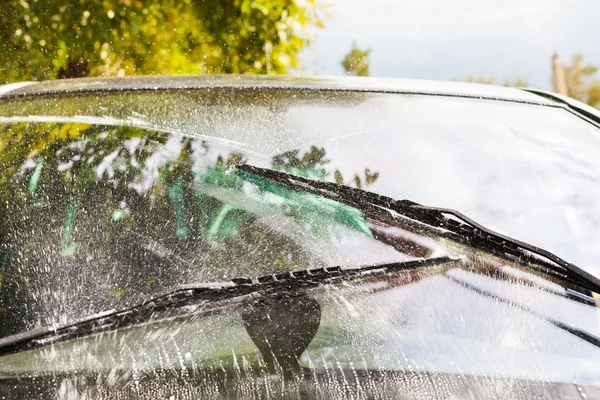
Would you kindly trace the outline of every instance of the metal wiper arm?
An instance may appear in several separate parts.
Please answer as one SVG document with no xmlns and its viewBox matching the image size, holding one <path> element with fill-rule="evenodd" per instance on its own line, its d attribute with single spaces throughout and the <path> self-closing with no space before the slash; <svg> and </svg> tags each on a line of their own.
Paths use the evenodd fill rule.
<svg viewBox="0 0 600 400">
<path fill-rule="evenodd" d="M 155 297 L 135 306 L 120 310 L 102 313 L 82 320 L 57 327 L 38 328 L 0 339 L 0 357 L 10 354 L 37 348 L 82 337 L 151 322 L 157 322 L 165 318 L 184 317 L 192 313 L 203 310 L 198 308 L 206 303 L 238 298 L 255 293 L 268 294 L 306 289 L 326 283 L 334 283 L 341 280 L 357 279 L 371 274 L 396 272 L 440 265 L 457 261 L 461 259 L 445 256 L 433 258 L 371 265 L 346 269 L 339 267 L 320 268 L 267 275 L 256 278 L 236 278 L 228 282 L 221 282 L 184 285 L 171 292 Z"/>
<path fill-rule="evenodd" d="M 315 194 L 359 209 L 381 213 L 382 210 L 392 211 L 405 217 L 433 228 L 440 228 L 437 235 L 486 251 L 503 258 L 509 256 L 519 261 L 536 265 L 550 275 L 565 279 L 576 285 L 600 294 L 600 279 L 548 251 L 490 230 L 461 213 L 451 209 L 425 206 L 408 200 L 399 200 L 363 190 L 335 183 L 310 179 L 271 169 L 258 167 L 246 164 L 236 165 L 243 178 L 252 181 L 250 174 L 282 185 L 295 190 Z"/>
</svg>

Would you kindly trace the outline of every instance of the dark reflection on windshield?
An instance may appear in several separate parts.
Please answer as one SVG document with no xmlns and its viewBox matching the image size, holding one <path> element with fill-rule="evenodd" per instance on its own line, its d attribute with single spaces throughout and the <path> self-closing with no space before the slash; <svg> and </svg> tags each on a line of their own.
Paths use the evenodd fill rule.
<svg viewBox="0 0 600 400">
<path fill-rule="evenodd" d="M 348 266 L 426 256 L 429 250 L 422 246 L 411 247 L 383 239 L 393 237 L 367 221 L 361 211 L 314 195 L 297 193 L 264 180 L 247 182 L 231 167 L 247 160 L 245 155 L 207 141 L 124 126 L 117 127 L 74 123 L 17 123 L 4 125 L 0 132 L 0 253 L 1 257 L 0 318 L 0 337 L 50 323 L 65 322 L 87 315 L 141 301 L 149 296 L 180 284 L 228 280 L 240 276 L 256 276 L 278 272 L 337 265 Z M 339 169 L 329 171 L 326 149 L 313 146 L 305 152 L 291 151 L 272 158 L 272 167 L 319 179 L 327 177 L 363 188 L 377 180 L 379 174 L 365 167 L 364 174 L 345 177 Z"/>
<path fill-rule="evenodd" d="M 115 398 L 142 394 L 154 397 L 209 398 L 213 397 L 244 398 L 261 395 L 266 398 L 332 398 L 343 397 L 366 398 L 392 398 L 404 393 L 411 398 L 416 391 L 425 398 L 462 398 L 474 393 L 483 398 L 571 397 L 580 393 L 594 393 L 600 383 L 600 349 L 584 341 L 551 321 L 563 321 L 590 332 L 597 332 L 598 308 L 565 298 L 563 288 L 532 275 L 483 258 L 477 258 L 467 265 L 457 262 L 416 270 L 362 276 L 352 281 L 337 282 L 299 291 L 320 304 L 322 315 L 317 334 L 299 359 L 303 370 L 285 380 L 280 368 L 271 371 L 243 325 L 244 298 L 216 302 L 182 313 L 181 318 L 158 318 L 151 323 L 93 335 L 1 357 L 6 366 L 0 375 L 0 384 L 14 393 L 60 393 L 66 384 L 73 391 L 95 398 Z M 284 323 L 285 314 L 272 323 Z"/>
</svg>

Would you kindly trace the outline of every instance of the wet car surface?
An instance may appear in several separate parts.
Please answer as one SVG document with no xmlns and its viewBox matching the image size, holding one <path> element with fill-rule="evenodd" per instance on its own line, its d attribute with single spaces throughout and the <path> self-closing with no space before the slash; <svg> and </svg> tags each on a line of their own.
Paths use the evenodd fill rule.
<svg viewBox="0 0 600 400">
<path fill-rule="evenodd" d="M 471 85 L 369 80 L 332 81 L 301 78 L 197 77 L 145 78 L 56 81 L 6 88 L 0 98 L 0 395 L 28 398 L 212 398 L 321 398 L 458 397 L 507 398 L 599 396 L 600 380 L 600 329 L 597 226 L 600 138 L 595 118 L 562 102 L 524 91 Z"/>
</svg>

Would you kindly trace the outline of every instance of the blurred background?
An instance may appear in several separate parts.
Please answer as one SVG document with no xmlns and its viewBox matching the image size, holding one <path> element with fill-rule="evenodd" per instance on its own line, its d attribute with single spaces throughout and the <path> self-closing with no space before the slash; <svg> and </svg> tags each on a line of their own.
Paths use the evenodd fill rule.
<svg viewBox="0 0 600 400">
<path fill-rule="evenodd" d="M 442 1 L 368 0 L 4 0 L 0 10 L 0 83 L 103 75 L 239 73 L 265 74 L 354 75 L 466 81 L 513 86 L 528 86 L 558 91 L 595 106 L 600 106 L 600 83 L 596 65 L 600 65 L 600 47 L 596 46 L 593 34 L 600 4 L 591 0 L 506 0 L 499 2 L 471 0 Z"/>
</svg>

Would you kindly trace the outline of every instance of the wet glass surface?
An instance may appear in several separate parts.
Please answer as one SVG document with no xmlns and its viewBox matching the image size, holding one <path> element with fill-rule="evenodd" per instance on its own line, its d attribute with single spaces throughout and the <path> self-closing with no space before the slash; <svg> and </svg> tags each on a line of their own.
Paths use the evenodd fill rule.
<svg viewBox="0 0 600 400">
<path fill-rule="evenodd" d="M 304 293 L 319 304 L 321 315 L 317 333 L 299 359 L 308 376 L 281 374 L 269 367 L 247 331 L 242 313 L 248 296 L 185 311 L 175 320 L 156 317 L 147 324 L 77 339 L 0 357 L 0 392 L 17 381 L 67 398 L 72 393 L 121 398 L 142 394 L 214 397 L 231 393 L 261 393 L 268 397 L 305 396 L 327 398 L 327 394 L 352 393 L 358 397 L 381 397 L 413 387 L 415 380 L 425 382 L 423 397 L 442 393 L 464 395 L 470 388 L 484 396 L 523 395 L 523 390 L 569 398 L 574 382 L 591 390 L 600 383 L 598 345 L 591 339 L 600 337 L 600 318 L 593 294 L 542 273 L 439 238 L 435 231 L 424 231 L 343 203 L 293 190 L 234 168 L 243 162 L 320 180 L 327 180 L 429 205 L 454 208 L 492 228 L 541 246 L 595 273 L 599 230 L 596 224 L 600 144 L 596 128 L 564 110 L 554 107 L 485 100 L 367 93 L 237 90 L 220 90 L 68 96 L 4 101 L 0 110 L 0 338 L 42 326 L 67 324 L 89 315 L 130 306 L 183 285 L 334 266 L 345 268 L 450 255 L 462 259 L 445 266 L 376 275 L 346 282 L 323 283 Z M 573 332 L 585 332 L 586 341 Z"/>
<path fill-rule="evenodd" d="M 90 94 L 64 98 L 46 97 L 7 101 L 0 105 L 0 121 L 80 122 L 95 125 L 126 125 L 204 140 L 226 156 L 233 151 L 244 155 L 246 161 L 263 166 L 273 166 L 273 157 L 297 149 L 302 156 L 314 146 L 325 151 L 324 159 L 329 160 L 325 179 L 339 180 L 336 170 L 342 172 L 343 181 L 352 184 L 356 173 L 363 179 L 366 168 L 381 175 L 368 189 L 395 198 L 406 198 L 424 204 L 457 209 L 487 226 L 549 250 L 594 274 L 600 274 L 597 264 L 599 232 L 596 215 L 598 208 L 598 153 L 600 146 L 596 127 L 561 108 L 499 101 L 437 96 L 315 91 L 231 89 L 222 87 L 214 90 L 119 94 Z"/>
<path fill-rule="evenodd" d="M 317 334 L 299 360 L 305 372 L 287 378 L 277 366 L 272 373 L 245 328 L 241 310 L 264 295 L 259 294 L 187 308 L 180 318 L 160 319 L 140 326 L 103 333 L 1 357 L 3 367 L 0 382 L 13 382 L 16 377 L 49 393 L 69 391 L 83 395 L 117 398 L 151 393 L 185 398 L 231 396 L 295 397 L 299 395 L 322 398 L 346 395 L 381 399 L 395 393 L 401 396 L 464 396 L 468 393 L 493 398 L 543 396 L 574 398 L 579 387 L 591 394 L 600 387 L 600 349 L 564 329 L 557 321 L 577 321 L 573 325 L 600 336 L 598 307 L 569 299 L 559 287 L 541 288 L 540 277 L 479 258 L 467 264 L 459 262 L 442 266 L 397 273 L 381 273 L 350 281 L 321 285 L 304 293 L 321 305 L 322 313 Z"/>
</svg>

